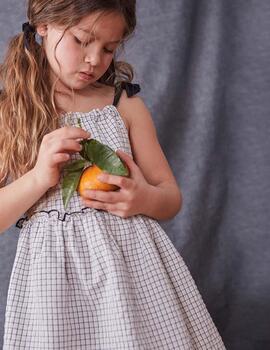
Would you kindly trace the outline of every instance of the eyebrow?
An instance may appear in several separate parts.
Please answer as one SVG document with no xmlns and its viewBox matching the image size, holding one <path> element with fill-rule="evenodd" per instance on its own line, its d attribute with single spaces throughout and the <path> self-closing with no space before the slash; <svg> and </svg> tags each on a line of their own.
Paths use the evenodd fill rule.
<svg viewBox="0 0 270 350">
<path fill-rule="evenodd" d="M 88 34 L 91 34 L 91 31 L 81 28 L 78 28 L 79 30 L 84 32 Z M 110 43 L 115 44 L 119 44 L 121 41 L 122 40 L 118 40 L 114 41 L 107 42 Z"/>
</svg>

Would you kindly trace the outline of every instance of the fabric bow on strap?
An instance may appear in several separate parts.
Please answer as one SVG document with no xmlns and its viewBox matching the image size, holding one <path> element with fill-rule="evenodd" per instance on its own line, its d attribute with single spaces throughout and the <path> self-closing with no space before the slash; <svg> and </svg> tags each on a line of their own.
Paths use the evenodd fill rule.
<svg viewBox="0 0 270 350">
<path fill-rule="evenodd" d="M 140 92 L 141 88 L 140 90 L 140 86 L 139 84 L 135 84 L 127 82 L 123 82 L 121 85 L 122 89 L 125 89 L 128 97 L 131 97 L 136 94 Z"/>
<path fill-rule="evenodd" d="M 131 97 L 138 93 L 141 89 L 139 84 L 135 84 L 128 82 L 123 82 L 119 85 L 121 86 L 116 87 L 115 95 L 113 103 L 114 106 L 117 106 L 121 96 L 123 90 L 125 89 L 128 97 Z"/>
</svg>

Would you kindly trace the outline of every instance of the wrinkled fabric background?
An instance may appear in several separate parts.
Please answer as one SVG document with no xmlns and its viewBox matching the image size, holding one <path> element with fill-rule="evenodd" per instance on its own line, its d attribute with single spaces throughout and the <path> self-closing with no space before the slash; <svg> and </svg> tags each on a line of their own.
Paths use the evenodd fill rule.
<svg viewBox="0 0 270 350">
<path fill-rule="evenodd" d="M 264 350 L 270 348 L 270 279 L 269 274 L 270 258 L 269 205 L 270 183 L 270 117 L 270 2 L 266 0 L 138 0 L 138 25 L 136 35 L 126 46 L 124 56 L 135 67 L 136 73 L 135 81 L 142 85 L 141 96 L 152 113 L 160 142 L 183 192 L 184 201 L 182 210 L 173 220 L 161 223 L 187 264 L 228 349 L 235 350 Z M 0 236 L 0 333 L 2 339 L 7 290 L 19 232 L 13 227 Z M 25 18 L 25 0 L 1 0 L 0 25 L 0 55 L 2 59 L 8 38 L 19 31 Z"/>
</svg>

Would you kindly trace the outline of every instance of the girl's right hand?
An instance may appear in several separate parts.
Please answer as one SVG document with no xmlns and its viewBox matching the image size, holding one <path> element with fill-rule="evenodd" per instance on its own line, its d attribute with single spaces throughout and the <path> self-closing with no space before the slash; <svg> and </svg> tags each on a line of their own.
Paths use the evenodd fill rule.
<svg viewBox="0 0 270 350">
<path fill-rule="evenodd" d="M 70 154 L 78 152 L 82 149 L 80 142 L 81 140 L 90 138 L 90 133 L 79 127 L 66 126 L 51 132 L 43 137 L 40 147 L 36 164 L 32 170 L 32 172 L 39 186 L 46 191 L 51 187 L 55 186 L 59 182 L 60 176 L 60 171 L 63 166 L 70 158 Z"/>
</svg>

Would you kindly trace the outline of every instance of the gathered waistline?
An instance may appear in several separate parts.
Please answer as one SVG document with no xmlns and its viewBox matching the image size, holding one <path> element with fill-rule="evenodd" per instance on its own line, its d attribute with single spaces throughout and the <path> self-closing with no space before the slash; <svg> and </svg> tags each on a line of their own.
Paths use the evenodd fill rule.
<svg viewBox="0 0 270 350">
<path fill-rule="evenodd" d="M 15 226 L 20 229 L 23 227 L 24 223 L 31 221 L 32 218 L 39 216 L 43 217 L 45 216 L 49 217 L 53 217 L 60 221 L 68 221 L 74 216 L 77 214 L 81 214 L 89 212 L 93 212 L 102 211 L 102 210 L 86 207 L 85 207 L 81 209 L 82 210 L 71 212 L 60 212 L 59 210 L 55 209 L 47 210 L 49 211 L 43 210 L 37 211 L 32 214 L 31 217 L 25 216 L 21 218 L 16 222 Z"/>
</svg>

